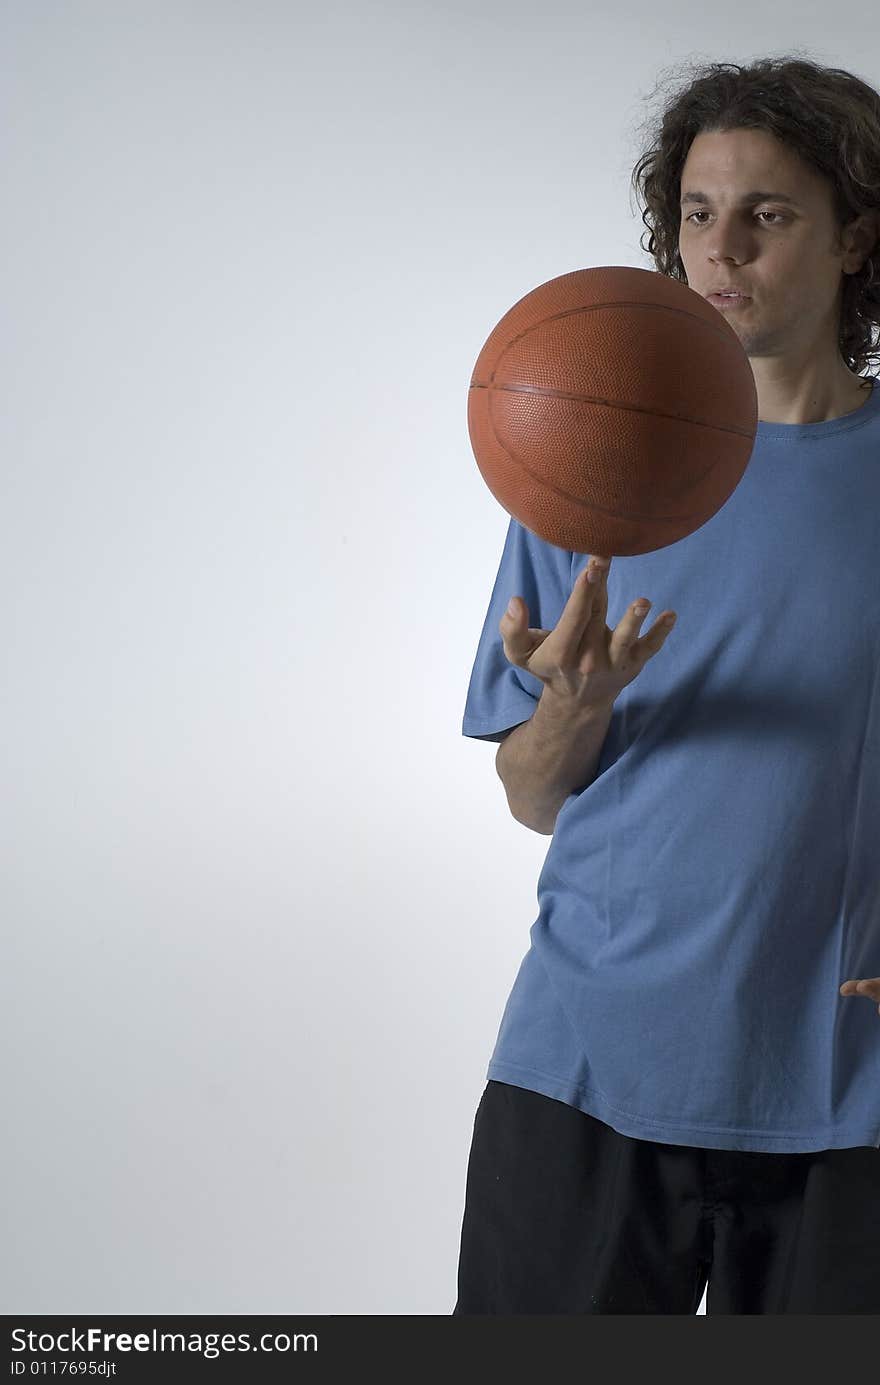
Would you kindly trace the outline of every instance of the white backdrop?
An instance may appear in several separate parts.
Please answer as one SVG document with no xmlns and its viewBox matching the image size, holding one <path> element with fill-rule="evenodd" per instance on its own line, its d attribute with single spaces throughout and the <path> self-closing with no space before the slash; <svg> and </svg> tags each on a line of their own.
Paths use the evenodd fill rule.
<svg viewBox="0 0 880 1385">
<path fill-rule="evenodd" d="M 701 2 L 603 7 L 552 0 L 409 0 L 4 2 L 1 10 L 3 403 L 0 521 L 3 995 L 3 1313 L 451 1314 L 468 1152 L 488 1055 L 537 910 L 536 882 L 549 842 L 512 820 L 494 766 L 495 746 L 461 737 L 464 697 L 509 518 L 483 484 L 467 439 L 466 402 L 471 369 L 487 333 L 515 301 L 549 277 L 596 264 L 652 266 L 628 183 L 657 80 L 671 64 L 798 52 L 879 81 L 877 7 L 860 0 L 838 24 L 825 5 L 752 0 L 713 14 Z"/>
</svg>

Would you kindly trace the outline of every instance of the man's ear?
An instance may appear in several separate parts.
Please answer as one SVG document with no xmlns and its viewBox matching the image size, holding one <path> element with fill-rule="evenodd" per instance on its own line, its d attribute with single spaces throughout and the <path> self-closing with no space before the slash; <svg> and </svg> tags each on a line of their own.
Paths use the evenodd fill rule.
<svg viewBox="0 0 880 1385">
<path fill-rule="evenodd" d="M 880 208 L 859 215 L 842 228 L 840 240 L 840 244 L 844 249 L 842 269 L 844 273 L 851 274 L 858 272 L 880 244 Z"/>
</svg>

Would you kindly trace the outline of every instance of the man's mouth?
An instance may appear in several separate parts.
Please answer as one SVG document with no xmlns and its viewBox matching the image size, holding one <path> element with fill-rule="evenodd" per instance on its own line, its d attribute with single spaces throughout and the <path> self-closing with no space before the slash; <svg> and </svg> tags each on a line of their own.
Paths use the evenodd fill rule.
<svg viewBox="0 0 880 1385">
<path fill-rule="evenodd" d="M 712 304 L 718 307 L 724 307 L 741 306 L 751 301 L 750 297 L 742 294 L 726 293 L 711 294 L 708 299 Z"/>
</svg>

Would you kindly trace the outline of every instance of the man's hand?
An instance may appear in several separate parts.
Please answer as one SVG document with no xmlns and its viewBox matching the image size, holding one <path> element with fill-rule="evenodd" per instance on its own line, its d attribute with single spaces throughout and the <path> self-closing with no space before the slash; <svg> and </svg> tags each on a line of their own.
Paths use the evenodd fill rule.
<svg viewBox="0 0 880 1385">
<path fill-rule="evenodd" d="M 576 579 L 554 630 L 528 627 L 529 610 L 522 597 L 511 596 L 511 605 L 498 624 L 507 661 L 537 677 L 554 696 L 577 710 L 603 710 L 611 707 L 619 693 L 635 679 L 644 666 L 663 646 L 675 620 L 675 612 L 664 610 L 645 635 L 638 637 L 651 603 L 643 597 L 629 605 L 613 632 L 607 625 L 608 597 L 607 580 L 612 558 L 593 554 Z"/>
<path fill-rule="evenodd" d="M 848 980 L 840 987 L 839 993 L 844 996 L 855 995 L 864 996 L 880 1003 L 880 977 L 868 979 Z M 880 1004 L 878 1004 L 878 1014 L 880 1014 Z"/>
</svg>

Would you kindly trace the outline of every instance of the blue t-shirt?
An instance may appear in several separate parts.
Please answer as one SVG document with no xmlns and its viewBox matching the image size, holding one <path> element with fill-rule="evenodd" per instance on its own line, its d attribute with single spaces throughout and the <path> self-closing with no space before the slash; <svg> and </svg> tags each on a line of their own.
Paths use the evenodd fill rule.
<svg viewBox="0 0 880 1385">
<path fill-rule="evenodd" d="M 617 698 L 594 781 L 562 804 L 537 887 L 539 913 L 503 1015 L 486 1077 L 544 1094 L 591 1114 L 626 1136 L 713 1149 L 795 1152 L 880 1144 L 880 1014 L 869 997 L 838 995 L 844 979 L 880 976 L 880 593 L 875 581 L 880 540 L 880 387 L 862 406 L 840 418 L 805 425 L 759 422 L 753 454 L 737 489 L 698 531 L 656 552 L 612 559 L 607 622 L 611 630 L 639 595 L 653 602 L 641 632 L 668 606 L 679 618 L 661 649 Z M 588 556 L 551 546 L 511 518 L 468 689 L 462 727 L 463 735 L 493 741 L 532 715 L 544 684 L 505 659 L 498 625 L 511 594 L 525 598 L 529 626 L 553 629 Z"/>
</svg>

